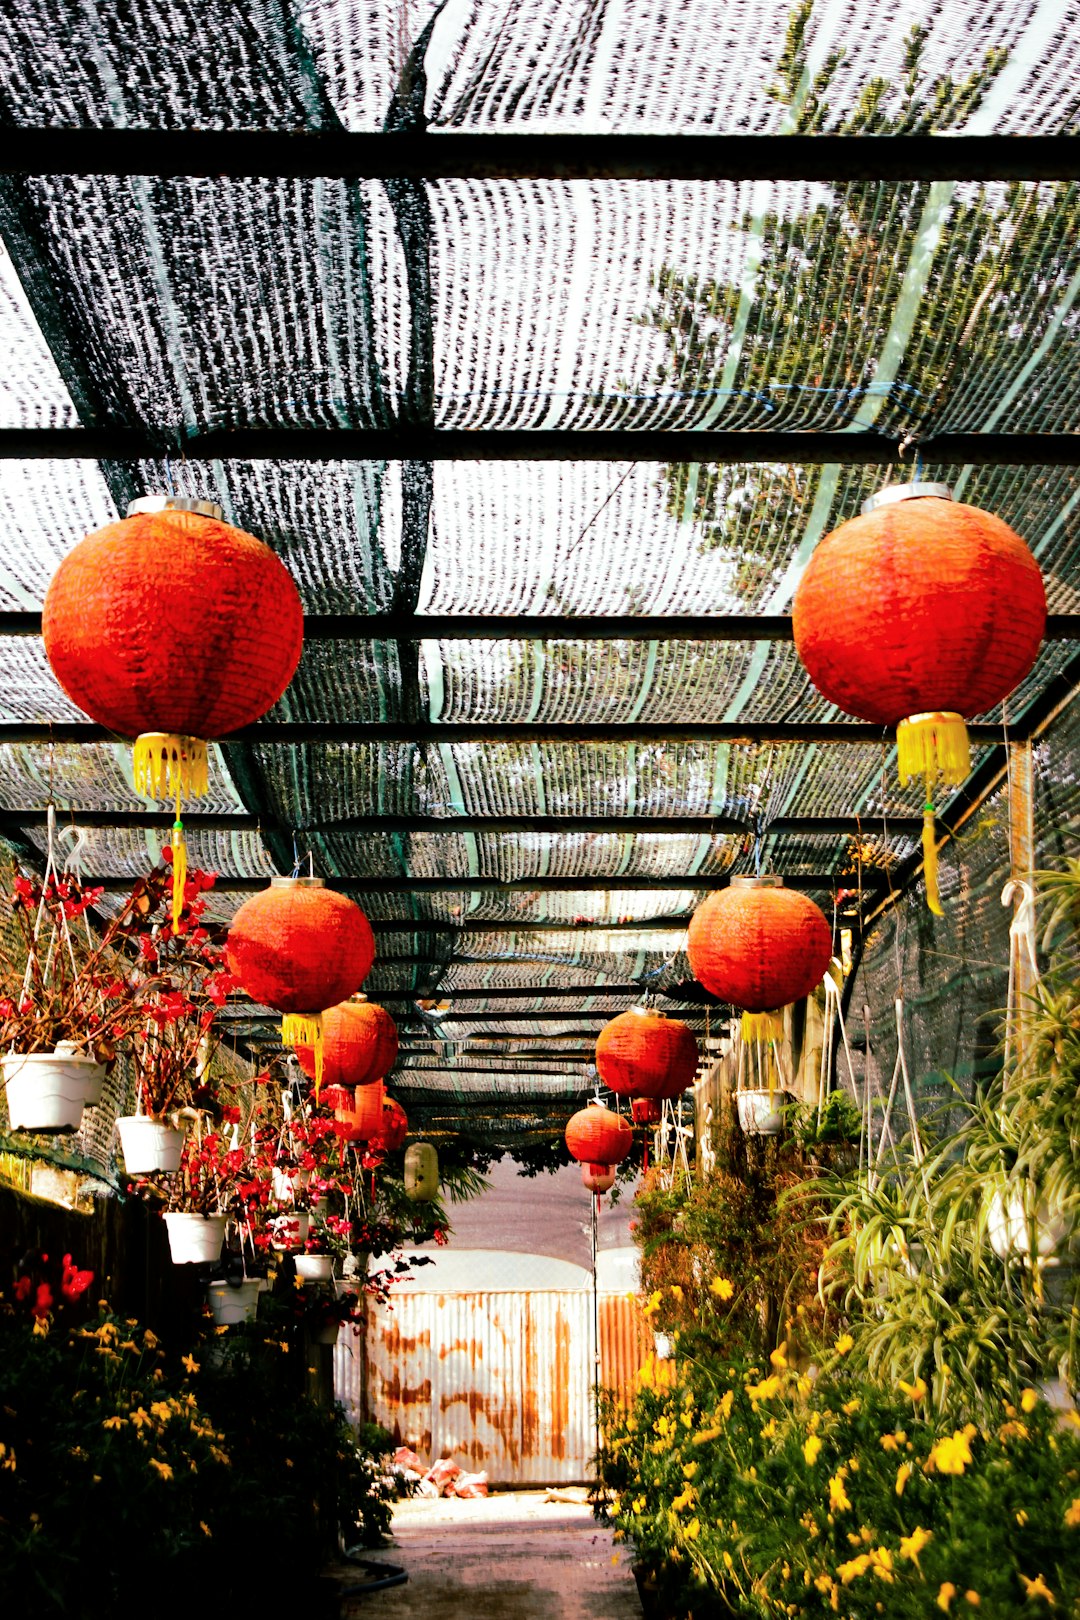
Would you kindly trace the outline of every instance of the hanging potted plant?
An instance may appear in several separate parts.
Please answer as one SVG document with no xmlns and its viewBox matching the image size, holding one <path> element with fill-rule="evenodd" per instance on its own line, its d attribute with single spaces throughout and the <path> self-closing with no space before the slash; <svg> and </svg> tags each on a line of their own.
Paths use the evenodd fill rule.
<svg viewBox="0 0 1080 1620">
<path fill-rule="evenodd" d="M 178 1172 L 168 1178 L 165 1218 L 173 1264 L 216 1262 L 220 1257 L 229 1216 L 241 1214 L 242 1207 L 237 1184 L 246 1178 L 249 1167 L 246 1154 L 235 1139 L 231 1146 L 218 1131 L 204 1132 L 202 1120 L 197 1118 L 184 1145 Z"/>
<path fill-rule="evenodd" d="M 136 1113 L 116 1120 L 125 1167 L 129 1175 L 175 1172 L 179 1168 L 187 1124 L 208 1100 L 202 1083 L 217 1043 L 215 1016 L 236 985 L 225 967 L 223 952 L 201 920 L 207 903 L 203 897 L 217 881 L 215 875 L 192 869 L 187 873 L 178 922 L 172 923 L 171 874 L 161 870 L 142 884 L 143 904 L 133 942 L 144 974 L 138 993 L 139 1019 L 132 1047 L 136 1081 Z"/>
<path fill-rule="evenodd" d="M 864 1123 L 860 1110 L 843 1089 L 831 1090 L 820 1105 L 798 1103 L 787 1110 L 793 1137 L 814 1170 L 834 1169 L 841 1174 L 856 1169 L 859 1161 L 859 1143 L 864 1131 Z"/>
<path fill-rule="evenodd" d="M 333 1278 L 335 1262 L 341 1262 L 350 1251 L 351 1222 L 344 1216 L 328 1215 L 313 1218 L 304 1247 L 304 1252 L 295 1256 L 297 1276 L 303 1281 L 329 1281 Z"/>
<path fill-rule="evenodd" d="M 117 947 L 123 932 L 123 913 L 94 938 L 86 915 L 103 890 L 85 888 L 74 874 L 57 869 L 53 828 L 50 811 L 49 851 L 44 875 L 40 879 L 13 868 L 7 905 L 14 924 L 14 941 L 0 943 L 0 1043 L 10 1129 L 52 1133 L 79 1129 L 84 1108 L 99 1103 L 106 1074 L 138 1020 L 130 985 L 117 972 Z"/>
</svg>

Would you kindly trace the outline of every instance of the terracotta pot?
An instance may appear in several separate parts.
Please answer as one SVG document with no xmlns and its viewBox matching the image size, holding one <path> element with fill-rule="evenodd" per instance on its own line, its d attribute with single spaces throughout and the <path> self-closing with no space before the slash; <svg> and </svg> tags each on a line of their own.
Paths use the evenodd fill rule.
<svg viewBox="0 0 1080 1620">
<path fill-rule="evenodd" d="M 779 1089 L 741 1089 L 736 1095 L 739 1123 L 746 1135 L 777 1135 L 782 1132 L 783 1122 L 782 1110 L 789 1100 L 786 1092 Z"/>
<path fill-rule="evenodd" d="M 333 1255 L 296 1255 L 295 1262 L 297 1276 L 304 1281 L 330 1281 L 333 1277 Z"/>
<path fill-rule="evenodd" d="M 6 1054 L 1 1061 L 6 1090 L 10 1127 L 13 1131 L 52 1133 L 77 1130 L 81 1125 L 84 1108 L 99 1103 L 106 1070 L 89 1055 L 74 1048 L 71 1043 L 60 1042 L 52 1053 Z"/>
<path fill-rule="evenodd" d="M 187 1264 L 212 1263 L 219 1259 L 224 1240 L 226 1215 L 203 1216 L 192 1212 L 171 1212 L 164 1215 L 169 1237 L 170 1248 L 173 1264 Z"/>
<path fill-rule="evenodd" d="M 252 1321 L 256 1319 L 259 1295 L 265 1285 L 262 1278 L 248 1278 L 236 1285 L 223 1281 L 215 1281 L 207 1286 L 207 1299 L 217 1326 L 229 1326 Z"/>
<path fill-rule="evenodd" d="M 154 1172 L 173 1173 L 178 1169 L 186 1135 L 185 1130 L 167 1125 L 163 1121 L 147 1116 L 124 1116 L 116 1120 L 126 1174 L 141 1175 Z"/>
</svg>

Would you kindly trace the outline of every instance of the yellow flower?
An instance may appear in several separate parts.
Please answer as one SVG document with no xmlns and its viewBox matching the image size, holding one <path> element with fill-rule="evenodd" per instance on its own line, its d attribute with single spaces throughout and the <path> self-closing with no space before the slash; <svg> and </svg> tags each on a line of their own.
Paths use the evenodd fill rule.
<svg viewBox="0 0 1080 1620">
<path fill-rule="evenodd" d="M 1029 1436 L 1029 1431 L 1026 1425 L 1018 1421 L 1008 1421 L 1001 1426 L 998 1432 L 999 1439 L 1004 1442 L 1010 1439 L 1019 1439 L 1026 1440 Z"/>
<path fill-rule="evenodd" d="M 696 1461 L 688 1464 L 684 1464 L 682 1470 L 684 1479 L 689 1480 L 693 1479 L 699 1470 L 699 1465 Z"/>
<path fill-rule="evenodd" d="M 146 1329 L 143 1335 L 143 1342 L 145 1349 L 152 1350 L 158 1346 L 159 1340 L 152 1330 Z"/>
<path fill-rule="evenodd" d="M 851 1334 L 845 1332 L 839 1336 L 835 1342 L 834 1348 L 837 1354 L 844 1355 L 848 1353 L 854 1346 L 854 1340 Z"/>
<path fill-rule="evenodd" d="M 786 1355 L 786 1344 L 786 1340 L 770 1353 L 769 1359 L 771 1365 L 776 1372 L 784 1370 L 788 1365 Z"/>
<path fill-rule="evenodd" d="M 692 1540 L 697 1538 L 700 1532 L 700 1521 L 695 1516 L 685 1528 L 684 1533 L 685 1537 Z"/>
<path fill-rule="evenodd" d="M 734 1394 L 733 1390 L 729 1389 L 725 1393 L 718 1405 L 717 1412 L 720 1417 L 724 1422 L 730 1419 L 733 1406 Z"/>
<path fill-rule="evenodd" d="M 1067 1527 L 1074 1528 L 1080 1525 L 1080 1497 L 1074 1499 L 1070 1505 L 1066 1510 L 1064 1516 L 1064 1522 Z"/>
<path fill-rule="evenodd" d="M 1019 1577 L 1025 1588 L 1026 1600 L 1030 1601 L 1035 1598 L 1043 1598 L 1050 1607 L 1056 1607 L 1056 1601 L 1052 1592 L 1046 1584 L 1041 1573 L 1034 1580 L 1030 1579 L 1021 1574 Z"/>
<path fill-rule="evenodd" d="M 752 1403 L 773 1398 L 780 1393 L 781 1383 L 777 1375 L 773 1374 L 754 1385 L 746 1385 L 746 1392 Z"/>
<path fill-rule="evenodd" d="M 900 1539 L 899 1549 L 901 1557 L 918 1564 L 919 1555 L 922 1550 L 932 1539 L 932 1532 L 917 1526 L 910 1535 Z"/>
<path fill-rule="evenodd" d="M 162 1479 L 167 1481 L 173 1479 L 173 1471 L 170 1465 L 155 1458 L 150 1458 L 149 1461 L 151 1467 L 155 1469 Z"/>
<path fill-rule="evenodd" d="M 49 1332 L 49 1323 L 50 1319 L 46 1316 L 35 1317 L 32 1331 L 35 1336 L 46 1337 Z"/>
<path fill-rule="evenodd" d="M 884 1451 L 895 1451 L 907 1441 L 906 1431 L 899 1430 L 881 1436 L 880 1443 Z"/>
<path fill-rule="evenodd" d="M 207 1524 L 203 1521 L 199 1521 L 199 1527 L 207 1537 L 211 1537 L 212 1533 Z"/>
<path fill-rule="evenodd" d="M 1028 1524 L 1029 1517 L 1026 1511 L 1021 1509 L 1017 1512 L 1015 1516 L 1018 1526 L 1022 1528 Z"/>
<path fill-rule="evenodd" d="M 863 1553 L 852 1559 L 839 1565 L 836 1572 L 843 1585 L 847 1586 L 856 1578 L 866 1573 L 871 1566 L 872 1562 L 871 1554 Z"/>
<path fill-rule="evenodd" d="M 643 1309 L 643 1313 L 646 1317 L 650 1317 L 656 1314 L 661 1307 L 662 1299 L 662 1290 L 657 1289 L 653 1292 Z"/>
<path fill-rule="evenodd" d="M 695 1493 L 691 1485 L 687 1484 L 682 1492 L 672 1500 L 672 1511 L 679 1512 L 688 1507 L 695 1501 Z"/>
<path fill-rule="evenodd" d="M 1038 1392 L 1033 1388 L 1028 1387 L 1021 1393 L 1021 1405 L 1022 1411 L 1026 1414 L 1030 1414 L 1038 1404 L 1039 1398 Z"/>
<path fill-rule="evenodd" d="M 168 1422 L 173 1414 L 173 1409 L 166 1401 L 157 1401 L 152 1403 L 150 1409 L 153 1416 L 163 1423 Z"/>
<path fill-rule="evenodd" d="M 907 1462 L 902 1462 L 897 1471 L 895 1486 L 895 1492 L 897 1496 L 902 1496 L 907 1482 L 912 1472 L 912 1465 Z"/>
<path fill-rule="evenodd" d="M 842 1466 L 828 1481 L 830 1511 L 837 1512 L 851 1509 L 851 1503 L 847 1495 L 844 1483 L 847 1472 L 846 1466 Z"/>
<path fill-rule="evenodd" d="M 187 1372 L 191 1374 L 197 1373 L 199 1369 L 199 1364 L 192 1355 L 187 1354 L 182 1357 L 182 1364 Z"/>
<path fill-rule="evenodd" d="M 822 1448 L 823 1442 L 817 1435 L 810 1435 L 804 1443 L 803 1450 L 804 1460 L 809 1467 L 814 1465 Z"/>
<path fill-rule="evenodd" d="M 964 1592 L 965 1601 L 972 1606 L 979 1606 L 981 1601 L 980 1597 L 977 1591 L 969 1589 Z"/>
<path fill-rule="evenodd" d="M 103 1427 L 107 1430 L 118 1430 L 125 1426 L 127 1420 L 119 1415 L 114 1415 L 102 1421 Z"/>
<path fill-rule="evenodd" d="M 760 1438 L 764 1440 L 772 1439 L 777 1434 L 777 1423 L 775 1417 L 765 1424 L 760 1431 Z"/>
<path fill-rule="evenodd" d="M 684 1296 L 683 1288 L 677 1284 L 670 1285 L 670 1292 L 677 1301 L 681 1302 Z"/>
<path fill-rule="evenodd" d="M 144 1427 L 151 1424 L 151 1419 L 149 1415 L 142 1406 L 141 1406 L 131 1413 L 131 1421 L 138 1431 Z"/>
<path fill-rule="evenodd" d="M 958 1588 L 951 1582 L 943 1582 L 940 1587 L 936 1602 L 938 1607 L 944 1612 L 949 1612 L 950 1606 Z"/>
<path fill-rule="evenodd" d="M 710 1283 L 710 1291 L 717 1295 L 721 1300 L 726 1301 L 732 1299 L 734 1292 L 734 1287 L 731 1281 L 724 1277 L 717 1276 Z"/>
<path fill-rule="evenodd" d="M 694 1445 L 702 1445 L 717 1439 L 722 1431 L 719 1427 L 702 1430 L 693 1436 L 691 1442 Z"/>
<path fill-rule="evenodd" d="M 843 1404 L 842 1409 L 845 1415 L 853 1415 L 859 1410 L 861 1403 L 860 1399 L 857 1397 Z"/>
<path fill-rule="evenodd" d="M 231 1466 L 231 1460 L 225 1452 L 216 1446 L 210 1446 L 211 1454 L 215 1461 L 225 1466 Z M 287 1465 L 291 1466 L 291 1462 Z"/>
<path fill-rule="evenodd" d="M 928 1468 L 943 1474 L 962 1475 L 967 1465 L 973 1461 L 969 1442 L 971 1435 L 965 1430 L 956 1430 L 951 1437 L 944 1437 L 935 1443 L 927 1459 Z"/>
<path fill-rule="evenodd" d="M 926 1396 L 928 1387 L 922 1378 L 918 1377 L 912 1384 L 899 1380 L 899 1388 L 915 1402 L 919 1402 Z"/>
</svg>

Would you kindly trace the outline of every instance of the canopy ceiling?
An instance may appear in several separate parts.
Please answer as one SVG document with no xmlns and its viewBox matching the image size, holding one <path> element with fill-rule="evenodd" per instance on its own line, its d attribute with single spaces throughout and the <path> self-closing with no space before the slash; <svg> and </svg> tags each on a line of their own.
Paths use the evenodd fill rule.
<svg viewBox="0 0 1080 1620">
<path fill-rule="evenodd" d="M 452 0 L 414 3 L 22 0 L 0 39 L 0 121 L 9 128 L 0 186 L 1 613 L 0 786 L 3 831 L 20 849 L 41 849 L 46 799 L 90 816 L 86 874 L 119 881 L 157 857 L 167 820 L 133 790 L 129 747 L 89 733 L 47 669 L 34 621 L 56 562 L 81 535 L 151 489 L 211 498 L 280 553 L 301 590 L 314 622 L 297 678 L 257 732 L 212 749 L 211 792 L 191 818 L 193 859 L 220 872 L 219 914 L 299 852 L 355 895 L 375 924 L 380 958 L 368 984 L 408 1029 L 398 1088 L 465 1099 L 572 1097 L 581 1090 L 600 1014 L 629 1005 L 643 977 L 681 1006 L 686 919 L 707 888 L 761 860 L 851 919 L 912 879 L 922 793 L 896 787 L 891 740 L 865 728 L 832 736 L 819 728 L 847 721 L 809 687 L 782 621 L 813 545 L 882 482 L 881 460 L 943 480 L 1023 533 L 1044 568 L 1055 631 L 1004 718 L 1022 736 L 1075 681 L 1080 476 L 1074 447 L 1009 458 L 1014 436 L 1078 431 L 1080 272 L 1075 143 L 1062 150 L 1051 180 L 969 179 L 879 180 L 781 179 L 344 178 L 84 173 L 78 130 L 379 132 L 550 135 L 578 173 L 602 135 L 1063 136 L 1080 122 L 1080 7 L 1060 0 L 824 1 L 795 10 L 777 0 Z M 805 434 L 797 460 L 763 462 L 752 446 L 683 462 L 676 433 Z M 532 458 L 507 431 L 587 431 L 615 460 Z M 1001 763 L 1001 712 L 982 717 L 969 800 L 987 789 Z M 563 619 L 692 617 L 693 638 L 624 626 L 617 639 Z M 140 436 L 141 459 L 93 459 L 59 430 L 84 427 L 121 450 L 124 431 Z M 946 436 L 978 434 L 995 449 L 956 466 L 934 459 Z M 484 433 L 475 456 L 432 449 L 448 429 Z M 436 989 L 452 1006 L 437 1022 L 409 1010 L 418 991 Z M 308 454 L 311 430 L 349 435 L 348 452 Z M 40 164 L 31 130 L 70 131 Z M 663 429 L 644 459 L 629 434 Z M 246 1018 L 238 1026 L 256 1043 L 273 1031 Z"/>
</svg>

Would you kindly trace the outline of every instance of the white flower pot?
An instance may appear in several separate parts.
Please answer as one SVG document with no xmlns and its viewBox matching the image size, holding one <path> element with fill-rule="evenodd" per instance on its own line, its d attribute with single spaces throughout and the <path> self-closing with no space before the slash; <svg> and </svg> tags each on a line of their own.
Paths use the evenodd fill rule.
<svg viewBox="0 0 1080 1620">
<path fill-rule="evenodd" d="M 226 1224 L 226 1215 L 203 1216 L 192 1212 L 171 1212 L 164 1215 L 168 1232 L 171 1255 L 174 1264 L 197 1264 L 218 1261 L 223 1244 Z"/>
<path fill-rule="evenodd" d="M 271 1195 L 277 1202 L 285 1204 L 292 1203 L 296 1192 L 306 1190 L 310 1181 L 311 1171 L 306 1169 L 289 1170 L 283 1169 L 271 1169 Z"/>
<path fill-rule="evenodd" d="M 994 1253 L 1002 1260 L 1030 1261 L 1030 1231 L 1022 1189 L 1015 1187 L 1006 1194 L 1004 1188 L 995 1191 L 988 1207 L 987 1234 Z M 1036 1207 L 1034 1220 L 1038 1259 L 1049 1262 L 1064 1245 L 1068 1236 L 1069 1224 L 1065 1216 L 1041 1198 Z"/>
<path fill-rule="evenodd" d="M 275 1217 L 271 1223 L 272 1245 L 275 1250 L 282 1253 L 301 1248 L 306 1241 L 310 1226 L 311 1217 L 309 1212 L 304 1211 Z"/>
<path fill-rule="evenodd" d="M 171 1173 L 178 1169 L 187 1133 L 148 1116 L 124 1116 L 116 1120 L 126 1174 L 141 1175 L 154 1172 Z"/>
<path fill-rule="evenodd" d="M 304 1281 L 330 1281 L 333 1277 L 333 1255 L 296 1255 L 295 1260 L 296 1274 Z"/>
<path fill-rule="evenodd" d="M 313 1342 L 318 1344 L 335 1345 L 338 1339 L 340 1330 L 340 1322 L 332 1322 L 313 1335 Z"/>
<path fill-rule="evenodd" d="M 71 1043 L 60 1042 L 52 1053 L 8 1054 L 1 1059 L 11 1129 L 40 1132 L 75 1131 L 81 1125 L 84 1108 L 99 1103 L 106 1071 L 91 1055 L 73 1048 Z"/>
<path fill-rule="evenodd" d="M 229 1326 L 252 1321 L 256 1318 L 259 1295 L 264 1285 L 262 1278 L 249 1278 L 234 1286 L 226 1281 L 217 1281 L 208 1285 L 207 1298 L 217 1326 Z"/>
<path fill-rule="evenodd" d="M 736 1093 L 736 1099 L 739 1122 L 744 1133 L 750 1135 L 779 1135 L 783 1128 L 782 1110 L 788 1102 L 787 1093 L 779 1089 L 755 1089 L 743 1089 Z"/>
</svg>

